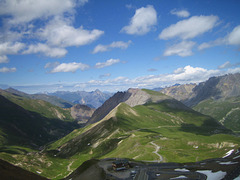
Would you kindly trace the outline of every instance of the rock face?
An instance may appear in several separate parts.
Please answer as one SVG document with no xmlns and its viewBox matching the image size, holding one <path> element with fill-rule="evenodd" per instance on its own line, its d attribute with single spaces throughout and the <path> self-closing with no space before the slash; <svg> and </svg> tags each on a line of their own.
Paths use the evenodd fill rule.
<svg viewBox="0 0 240 180">
<path fill-rule="evenodd" d="M 185 101 L 193 95 L 193 88 L 197 87 L 196 86 L 196 84 L 186 84 L 182 85 L 177 85 L 165 88 L 159 91 L 178 100 L 179 101 L 183 101 L 183 102 Z"/>
<path fill-rule="evenodd" d="M 212 77 L 208 80 L 205 82 L 203 82 L 198 85 L 194 88 L 191 96 L 188 100 L 184 101 L 185 104 L 192 107 L 196 105 L 200 102 L 202 101 L 210 98 L 217 99 L 232 97 L 240 95 L 240 73 L 235 73 L 237 74 L 230 74 L 222 76 L 216 77 Z"/>
<path fill-rule="evenodd" d="M 130 106 L 133 107 L 133 106 L 145 104 L 150 98 L 150 95 L 143 91 L 139 89 L 132 89 L 132 88 L 125 92 L 118 92 L 115 94 L 110 98 L 100 107 L 95 111 L 92 117 L 88 122 L 87 124 L 91 124 L 99 121 L 102 119 L 112 110 L 118 105 L 123 102 L 124 102 Z"/>
<path fill-rule="evenodd" d="M 108 114 L 116 107 L 121 103 L 123 102 L 132 107 L 145 104 L 148 102 L 154 102 L 154 103 L 167 99 L 172 99 L 172 98 L 166 95 L 162 94 L 161 96 L 152 94 L 150 94 L 145 90 L 130 88 L 128 91 L 124 92 L 119 92 L 115 94 L 110 98 L 100 107 L 96 110 L 91 118 L 87 123 L 87 124 L 91 124 L 99 121 L 105 117 Z"/>
<path fill-rule="evenodd" d="M 71 107 L 71 114 L 74 119 L 78 121 L 78 123 L 85 123 L 90 119 L 93 114 L 95 110 L 94 108 L 91 108 L 85 105 L 84 105 L 76 104 L 78 105 L 73 105 L 75 106 Z"/>
<path fill-rule="evenodd" d="M 237 74 L 230 74 L 222 76 L 209 78 L 208 80 L 197 85 L 195 84 L 189 84 L 174 86 L 168 87 L 161 90 L 159 91 L 174 98 L 182 102 L 186 105 L 190 107 L 192 107 L 196 105 L 202 101 L 210 98 L 215 99 L 227 98 L 231 97 L 238 96 L 240 95 L 240 73 L 235 73 Z"/>
</svg>

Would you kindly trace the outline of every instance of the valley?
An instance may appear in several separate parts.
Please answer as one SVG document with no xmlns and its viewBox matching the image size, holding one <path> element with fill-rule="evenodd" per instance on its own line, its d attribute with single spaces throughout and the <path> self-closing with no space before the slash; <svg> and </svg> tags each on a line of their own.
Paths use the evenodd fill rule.
<svg viewBox="0 0 240 180">
<path fill-rule="evenodd" d="M 121 177 L 115 176 L 117 172 L 111 172 L 100 165 L 105 162 L 109 167 L 114 159 L 127 159 L 135 165 L 133 171 L 142 173 L 135 173 L 137 179 L 143 176 L 154 179 L 157 174 L 165 174 L 164 177 L 176 178 L 182 176 L 190 178 L 197 177 L 201 179 L 207 175 L 202 171 L 206 170 L 214 172 L 227 172 L 223 176 L 228 176 L 239 164 L 239 156 L 240 138 L 238 134 L 238 129 L 237 121 L 229 121 L 229 117 L 239 118 L 238 111 L 239 100 L 237 94 L 219 98 L 207 95 L 204 99 L 202 95 L 199 103 L 191 108 L 185 104 L 186 100 L 186 92 L 190 93 L 191 98 L 196 102 L 197 95 L 193 96 L 194 92 L 185 91 L 183 102 L 177 100 L 164 93 L 145 89 L 136 89 L 132 88 L 124 92 L 118 92 L 108 99 L 96 110 L 85 105 L 75 105 L 70 108 L 60 108 L 42 100 L 38 100 L 7 91 L 1 90 L 1 137 L 0 158 L 26 170 L 50 179 L 60 179 L 68 177 L 83 176 L 89 172 L 88 168 L 96 168 L 96 172 L 92 173 L 93 177 L 116 179 Z M 222 158 L 230 151 L 231 159 Z M 180 169 L 186 168 L 188 172 L 176 172 Z M 216 169 L 212 168 L 217 164 L 223 163 Z M 130 177 L 131 172 L 129 170 L 126 178 Z M 97 173 L 104 174 L 104 176 L 97 175 Z M 233 162 L 227 167 L 228 162 Z M 136 165 L 142 170 L 136 169 Z M 76 172 L 80 168 L 81 172 Z M 211 111 L 214 107 L 215 111 Z"/>
</svg>

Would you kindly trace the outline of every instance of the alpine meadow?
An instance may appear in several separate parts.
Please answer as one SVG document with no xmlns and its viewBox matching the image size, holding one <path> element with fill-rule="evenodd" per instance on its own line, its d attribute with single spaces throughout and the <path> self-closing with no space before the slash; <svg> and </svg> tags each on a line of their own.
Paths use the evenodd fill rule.
<svg viewBox="0 0 240 180">
<path fill-rule="evenodd" d="M 240 0 L 208 0 L 204 1 L 178 0 L 167 1 L 163 0 L 114 0 L 43 0 L 39 1 L 29 0 L 0 0 L 0 174 L 1 179 L 17 179 L 21 180 L 36 179 L 97 180 L 155 180 L 159 179 L 236 180 L 240 178 L 240 36 L 239 10 Z"/>
</svg>

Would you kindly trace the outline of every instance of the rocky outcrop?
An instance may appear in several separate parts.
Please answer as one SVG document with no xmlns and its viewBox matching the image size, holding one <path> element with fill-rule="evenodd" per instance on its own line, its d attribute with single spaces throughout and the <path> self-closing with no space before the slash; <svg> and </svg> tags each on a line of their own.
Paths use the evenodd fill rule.
<svg viewBox="0 0 240 180">
<path fill-rule="evenodd" d="M 193 88 L 197 87 L 196 86 L 196 84 L 186 84 L 182 85 L 177 85 L 165 88 L 159 91 L 165 94 L 174 98 L 179 101 L 185 101 L 190 98 L 193 94 Z"/>
<path fill-rule="evenodd" d="M 195 106 L 196 105 L 200 102 L 207 99 L 211 98 L 214 99 L 227 98 L 231 97 L 238 96 L 240 95 L 240 73 L 235 73 L 237 74 L 230 74 L 222 76 L 216 77 L 212 77 L 208 80 L 205 82 L 203 82 L 198 85 L 194 88 L 193 87 L 193 92 L 192 96 L 188 100 L 184 101 L 185 104 L 191 107 Z"/>
<path fill-rule="evenodd" d="M 188 84 L 173 86 L 165 88 L 160 91 L 161 92 L 178 100 L 182 102 L 186 105 L 190 107 L 192 107 L 196 105 L 202 101 L 210 98 L 215 99 L 227 98 L 231 97 L 238 96 L 240 95 L 240 73 L 235 73 L 237 74 L 230 74 L 222 76 L 209 78 L 207 81 L 197 84 L 199 85 L 193 84 Z"/>
<path fill-rule="evenodd" d="M 153 102 L 155 103 L 168 99 L 172 99 L 172 98 L 166 95 L 159 93 L 156 92 L 156 94 L 150 94 L 154 91 L 151 91 L 151 93 L 146 90 L 138 89 L 134 88 L 130 88 L 128 91 L 124 92 L 119 92 L 117 93 L 106 101 L 103 105 L 96 110 L 91 118 L 87 123 L 88 124 L 92 124 L 101 120 L 106 116 L 116 107 L 121 103 L 123 102 L 127 104 L 132 107 L 145 104 L 149 102 Z"/>
<path fill-rule="evenodd" d="M 71 114 L 74 119 L 78 121 L 78 123 L 85 123 L 90 119 L 93 114 L 95 110 L 94 108 L 91 108 L 85 105 L 84 105 L 76 104 L 78 105 L 73 105 L 75 106 L 71 107 Z"/>
</svg>

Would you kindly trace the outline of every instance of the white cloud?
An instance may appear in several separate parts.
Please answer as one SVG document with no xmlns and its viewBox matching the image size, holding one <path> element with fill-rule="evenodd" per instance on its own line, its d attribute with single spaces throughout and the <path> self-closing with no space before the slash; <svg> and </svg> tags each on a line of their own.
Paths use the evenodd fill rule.
<svg viewBox="0 0 240 180">
<path fill-rule="evenodd" d="M 29 45 L 28 49 L 22 52 L 24 53 L 23 54 L 41 53 L 42 53 L 46 56 L 51 57 L 62 57 L 66 55 L 67 54 L 67 50 L 63 48 L 51 47 L 45 44 L 39 43 L 35 45 Z"/>
<path fill-rule="evenodd" d="M 231 63 L 228 61 L 218 67 L 218 69 L 223 69 L 231 67 Z"/>
<path fill-rule="evenodd" d="M 88 2 L 88 0 L 42 0 L 38 1 L 32 0 L 12 0 L 10 1 L 0 1 L 0 15 L 3 15 L 3 35 L 0 35 L 0 39 L 7 39 L 13 44 L 17 44 L 16 40 L 17 41 L 24 41 L 26 38 L 28 42 L 35 41 L 35 44 L 26 44 L 26 48 L 23 54 L 42 53 L 47 56 L 52 57 L 61 57 L 67 55 L 67 50 L 63 48 L 70 46 L 79 46 L 88 44 L 94 41 L 100 37 L 104 32 L 96 29 L 90 30 L 86 30 L 81 26 L 77 28 L 73 27 L 73 22 L 75 19 L 75 9 L 77 6 L 81 6 Z M 7 53 L 2 53 L 0 48 L 0 56 L 1 62 L 7 62 L 6 57 Z M 41 23 L 38 23 L 40 19 Z M 12 52 L 7 54 L 13 54 Z"/>
<path fill-rule="evenodd" d="M 199 45 L 198 48 L 200 50 L 221 45 L 235 45 L 239 46 L 240 44 L 240 25 L 239 25 L 235 27 L 232 32 L 225 36 L 226 37 L 216 39 L 216 40 L 208 42 L 205 42 Z"/>
<path fill-rule="evenodd" d="M 239 66 L 240 65 L 240 61 L 239 63 L 232 64 L 228 61 L 223 64 L 219 66 L 218 65 L 218 69 L 225 69 Z"/>
<path fill-rule="evenodd" d="M 118 41 L 116 41 L 108 45 L 102 45 L 100 44 L 95 47 L 92 53 L 95 54 L 99 52 L 102 52 L 109 51 L 114 48 L 127 49 L 128 47 L 128 46 L 133 42 L 129 40 L 128 42 Z"/>
<path fill-rule="evenodd" d="M 94 41 L 100 37 L 104 32 L 100 30 L 95 29 L 93 30 L 85 30 L 81 25 L 79 28 L 75 28 L 69 24 L 71 23 L 65 18 L 57 17 L 47 24 L 45 28 L 39 30 L 38 35 L 44 40 L 46 40 L 49 45 L 64 47 L 73 46 L 79 46 L 88 44 Z"/>
<path fill-rule="evenodd" d="M 10 68 L 4 67 L 2 68 L 0 68 L 0 73 L 6 73 L 15 72 L 16 70 L 15 66 L 14 68 Z"/>
<path fill-rule="evenodd" d="M 191 41 L 183 41 L 177 44 L 175 44 L 169 47 L 165 50 L 163 55 L 166 56 L 178 55 L 179 56 L 184 57 L 193 55 L 192 49 L 195 44 L 195 42 Z"/>
<path fill-rule="evenodd" d="M 73 13 L 73 8 L 77 6 L 78 5 L 84 5 L 89 0 L 37 0 L 39 1 L 33 0 L 8 0 L 4 1 L 0 1 L 0 15 L 7 15 L 11 16 L 8 19 L 8 23 L 12 24 L 27 23 L 33 20 L 40 18 L 46 18 L 51 16 L 60 15 L 67 12 L 69 13 Z"/>
<path fill-rule="evenodd" d="M 182 10 L 176 11 L 178 10 L 174 9 L 170 11 L 170 13 L 179 17 L 185 17 L 185 18 L 190 16 L 190 13 L 186 10 Z"/>
<path fill-rule="evenodd" d="M 189 83 L 197 83 L 205 81 L 209 78 L 213 76 L 217 76 L 229 73 L 236 72 L 240 72 L 240 68 L 236 68 L 231 70 L 223 71 L 218 69 L 216 70 L 210 70 L 199 67 L 193 67 L 189 65 L 187 66 L 176 69 L 173 73 L 166 74 L 152 75 L 150 75 L 144 76 L 131 79 L 127 77 L 122 77 L 122 76 L 114 78 L 115 79 L 99 80 L 92 80 L 86 83 L 87 88 L 88 87 L 92 86 L 99 87 L 106 87 L 109 89 L 115 88 L 116 89 L 125 90 L 129 88 L 135 87 L 136 88 L 151 88 L 172 85 L 178 83 L 182 84 Z"/>
<path fill-rule="evenodd" d="M 240 25 L 238 25 L 238 26 L 234 28 L 232 32 L 226 37 L 227 41 L 227 44 L 232 45 L 240 45 Z"/>
<path fill-rule="evenodd" d="M 124 32 L 128 34 L 143 35 L 149 32 L 157 23 L 157 13 L 153 6 L 149 5 L 147 7 L 143 7 L 136 10 L 135 15 L 132 17 L 130 22 L 129 25 L 122 28 L 121 32 Z"/>
<path fill-rule="evenodd" d="M 75 72 L 79 69 L 83 71 L 90 68 L 90 66 L 86 64 L 73 62 L 71 63 L 67 63 L 57 64 L 57 62 L 54 66 L 54 64 L 47 63 L 45 66 L 45 68 L 49 68 L 53 67 L 51 71 L 50 72 L 50 73 L 65 72 L 70 72 L 74 73 Z"/>
<path fill-rule="evenodd" d="M 0 55 L 15 54 L 19 53 L 19 51 L 23 49 L 25 46 L 25 44 L 24 43 L 16 42 L 15 43 L 9 42 L 3 42 L 5 43 L 1 43 L 0 46 Z"/>
<path fill-rule="evenodd" d="M 211 30 L 217 23 L 219 18 L 216 16 L 210 15 L 212 16 L 194 16 L 188 19 L 180 21 L 175 24 L 173 24 L 170 26 L 166 28 L 159 34 L 159 38 L 165 40 L 178 37 L 179 38 L 184 40 L 193 38 L 202 34 L 206 32 Z"/>
<path fill-rule="evenodd" d="M 171 73 L 166 74 L 152 75 L 145 76 L 133 78 L 123 77 L 122 76 L 111 79 L 101 80 L 91 80 L 87 82 L 71 83 L 48 85 L 24 86 L 19 86 L 15 88 L 33 93 L 46 91 L 46 87 L 49 93 L 51 91 L 53 92 L 59 90 L 59 87 L 63 87 L 62 90 L 71 91 L 77 91 L 80 87 L 86 91 L 92 91 L 96 89 L 101 89 L 101 91 L 109 91 L 113 92 L 120 91 L 124 91 L 130 88 L 148 88 L 150 89 L 158 87 L 163 87 L 173 85 L 177 83 L 181 84 L 192 83 L 199 83 L 205 81 L 213 76 L 218 76 L 227 74 L 232 73 L 240 73 L 240 68 L 226 69 L 227 70 L 217 69 L 218 70 L 211 69 L 209 70 L 204 68 L 198 67 L 193 67 L 189 65 L 187 66 L 178 68 Z"/>
<path fill-rule="evenodd" d="M 105 62 L 100 63 L 102 62 L 100 62 L 96 63 L 95 68 L 99 68 L 97 69 L 102 68 L 113 65 L 114 64 L 118 63 L 121 61 L 118 59 L 110 59 Z"/>
<path fill-rule="evenodd" d="M 25 46 L 25 44 L 24 43 L 16 42 L 15 43 L 9 42 L 2 42 L 4 43 L 0 43 L 0 63 L 8 63 L 9 61 L 7 55 L 11 55 L 18 54 Z"/>
<path fill-rule="evenodd" d="M 6 55 L 1 55 L 0 58 L 0 63 L 8 63 L 9 61 Z"/>
</svg>

